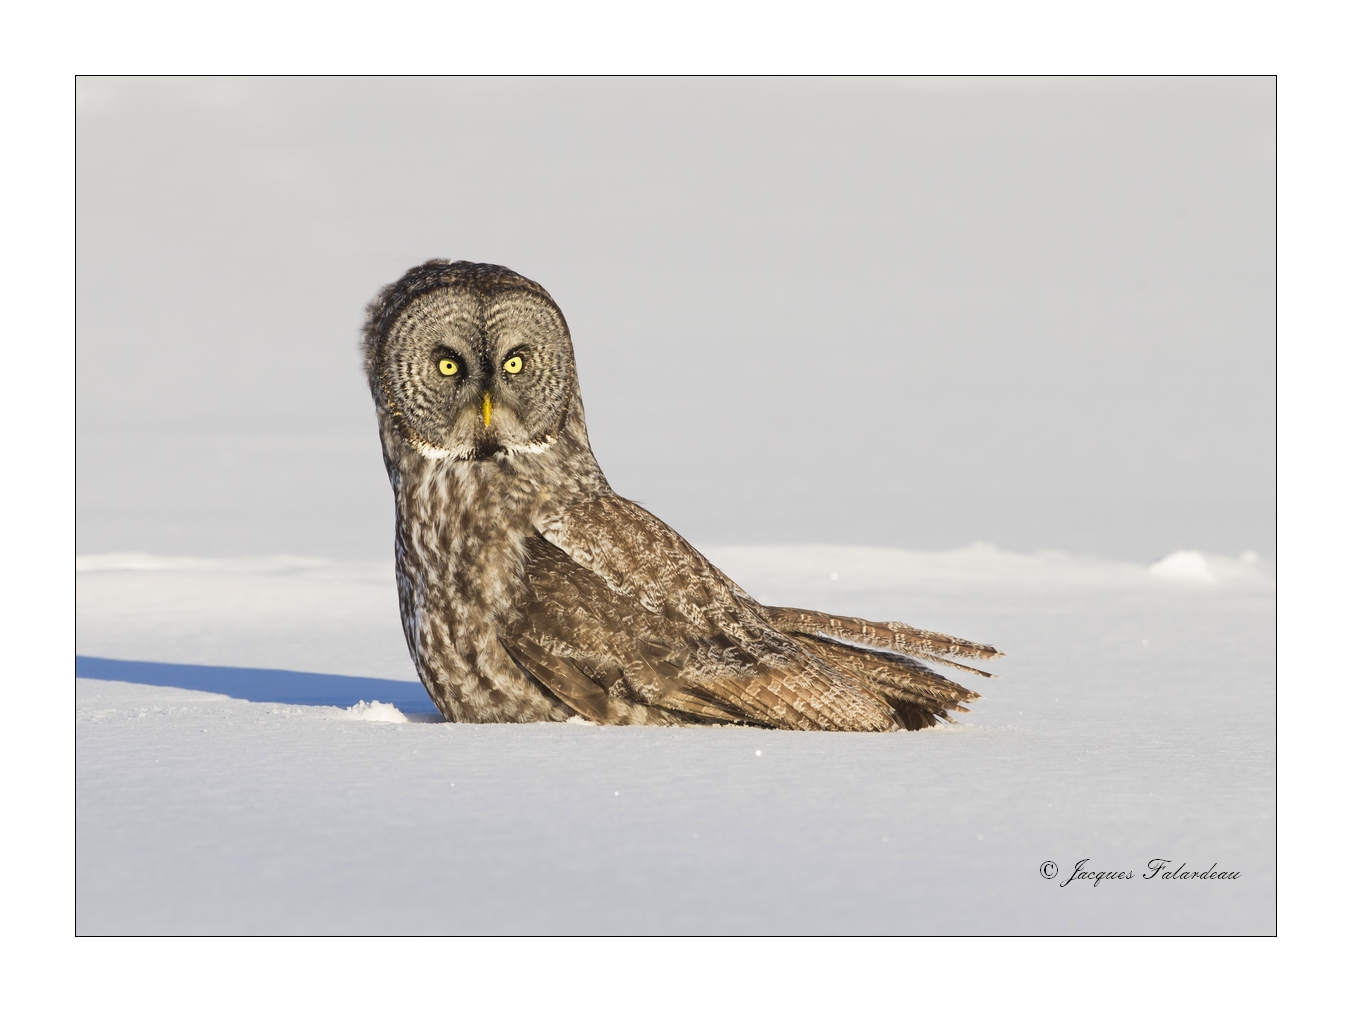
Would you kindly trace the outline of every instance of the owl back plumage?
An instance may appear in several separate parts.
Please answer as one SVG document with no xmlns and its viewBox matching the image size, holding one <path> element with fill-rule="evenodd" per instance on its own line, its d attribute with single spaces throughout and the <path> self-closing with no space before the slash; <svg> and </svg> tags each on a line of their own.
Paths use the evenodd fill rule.
<svg viewBox="0 0 1352 1012">
<path fill-rule="evenodd" d="M 501 266 L 434 260 L 413 269 L 369 304 L 363 349 L 396 508 L 396 571 L 405 636 L 420 678 L 446 719 L 472 722 L 565 720 L 575 716 L 611 724 L 741 723 L 774 728 L 877 731 L 932 726 L 978 696 L 928 667 L 930 660 L 987 675 L 956 660 L 1000 656 L 994 648 L 906 626 L 760 605 L 657 517 L 611 491 L 589 446 L 569 333 L 561 311 L 541 286 Z"/>
</svg>

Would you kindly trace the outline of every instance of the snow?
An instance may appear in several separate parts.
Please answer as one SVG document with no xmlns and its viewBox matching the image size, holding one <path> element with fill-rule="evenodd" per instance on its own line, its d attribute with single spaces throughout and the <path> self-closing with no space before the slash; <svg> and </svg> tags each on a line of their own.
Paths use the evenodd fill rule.
<svg viewBox="0 0 1352 1012">
<path fill-rule="evenodd" d="M 371 563 L 335 562 L 295 557 L 200 559 L 130 554 L 82 556 L 77 561 L 77 653 L 160 662 L 297 670 L 415 681 L 400 625 L 392 561 Z"/>
<path fill-rule="evenodd" d="M 1008 652 L 963 723 L 915 733 L 851 735 L 716 728 L 609 728 L 589 724 L 455 725 L 440 722 L 411 670 L 398 619 L 392 564 L 294 558 L 194 559 L 131 554 L 81 557 L 77 571 L 77 929 L 82 933 L 262 932 L 1269 933 L 1275 931 L 1275 578 L 1270 561 L 1179 552 L 1149 567 L 1057 553 L 1017 554 L 982 544 L 943 553 L 819 545 L 711 547 L 705 553 L 758 599 L 905 622 L 995 644 Z M 1241 872 L 1237 880 L 1144 879 L 1156 857 L 1193 871 Z M 1133 878 L 1062 882 L 1084 858 L 1088 873 L 1133 871 Z"/>
<path fill-rule="evenodd" d="M 347 709 L 350 719 L 366 721 L 392 723 L 408 723 L 408 717 L 392 704 L 374 700 L 369 703 L 362 700 Z"/>
<path fill-rule="evenodd" d="M 1197 551 L 1179 550 L 1152 564 L 1147 570 L 1153 576 L 1164 579 L 1193 581 L 1207 583 L 1215 582 L 1217 578 L 1210 568 L 1203 554 Z"/>
</svg>

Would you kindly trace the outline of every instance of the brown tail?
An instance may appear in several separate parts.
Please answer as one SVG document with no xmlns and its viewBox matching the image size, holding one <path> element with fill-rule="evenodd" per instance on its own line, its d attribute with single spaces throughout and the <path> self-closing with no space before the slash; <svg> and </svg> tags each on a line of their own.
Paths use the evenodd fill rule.
<svg viewBox="0 0 1352 1012">
<path fill-rule="evenodd" d="M 776 629 L 796 636 L 844 642 L 872 650 L 923 658 L 988 677 L 995 677 L 988 672 L 954 661 L 952 657 L 989 659 L 1004 656 L 997 648 L 930 631 L 923 630 L 898 622 L 870 622 L 862 619 L 795 608 L 766 607 L 768 618 Z"/>
<path fill-rule="evenodd" d="M 808 635 L 790 634 L 802 645 L 820 656 L 836 669 L 855 676 L 892 707 L 899 722 L 910 730 L 934 726 L 938 720 L 951 720 L 949 711 L 968 712 L 963 703 L 980 698 L 979 694 L 944 677 L 920 662 L 909 657 L 886 654 Z"/>
</svg>

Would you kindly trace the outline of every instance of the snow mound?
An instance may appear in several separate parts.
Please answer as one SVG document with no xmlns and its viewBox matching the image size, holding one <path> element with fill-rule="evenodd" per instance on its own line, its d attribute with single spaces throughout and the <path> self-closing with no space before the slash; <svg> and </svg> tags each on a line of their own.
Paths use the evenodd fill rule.
<svg viewBox="0 0 1352 1012">
<path fill-rule="evenodd" d="M 374 700 L 369 703 L 361 701 L 346 709 L 349 719 L 366 721 L 396 723 L 405 723 L 409 722 L 407 717 L 392 704 Z"/>
<path fill-rule="evenodd" d="M 1201 552 L 1190 550 L 1178 550 L 1148 567 L 1149 575 L 1163 579 L 1207 583 L 1214 583 L 1218 580 Z"/>
</svg>

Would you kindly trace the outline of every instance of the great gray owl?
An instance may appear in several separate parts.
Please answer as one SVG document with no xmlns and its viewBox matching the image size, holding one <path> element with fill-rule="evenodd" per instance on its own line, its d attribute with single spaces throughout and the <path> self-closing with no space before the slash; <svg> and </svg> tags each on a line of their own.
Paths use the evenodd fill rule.
<svg viewBox="0 0 1352 1012">
<path fill-rule="evenodd" d="M 758 603 L 658 518 L 612 491 L 590 449 L 568 327 L 559 308 L 541 286 L 501 266 L 433 260 L 410 270 L 368 305 L 363 349 L 397 513 L 396 570 L 404 632 L 419 676 L 446 720 L 478 722 L 561 721 L 577 715 L 604 724 L 740 723 L 773 728 L 880 731 L 931 726 L 977 694 L 933 672 L 921 658 L 984 674 L 951 658 L 1000 656 L 994 648 L 896 623 L 880 623 Z"/>
</svg>

